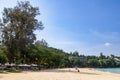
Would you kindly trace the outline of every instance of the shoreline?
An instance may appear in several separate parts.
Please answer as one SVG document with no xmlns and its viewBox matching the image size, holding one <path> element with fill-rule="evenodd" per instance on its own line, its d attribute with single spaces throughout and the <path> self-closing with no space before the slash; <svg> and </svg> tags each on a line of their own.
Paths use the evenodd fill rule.
<svg viewBox="0 0 120 80">
<path fill-rule="evenodd" d="M 80 72 L 79 72 L 74 68 L 61 68 L 59 69 L 54 69 L 44 70 L 33 72 L 35 71 L 24 71 L 20 73 L 12 73 L 4 74 L 0 74 L 0 80 L 120 80 L 120 74 L 113 73 L 107 72 L 99 71 L 94 68 L 78 68 Z"/>
<path fill-rule="evenodd" d="M 115 72 L 117 71 L 111 71 L 111 70 L 112 69 L 120 69 L 119 68 L 95 68 L 95 70 L 105 72 L 109 73 L 120 74 L 120 71 L 119 73 L 120 70 L 119 71 Z M 108 70 L 106 69 L 110 69 L 110 70 Z"/>
</svg>

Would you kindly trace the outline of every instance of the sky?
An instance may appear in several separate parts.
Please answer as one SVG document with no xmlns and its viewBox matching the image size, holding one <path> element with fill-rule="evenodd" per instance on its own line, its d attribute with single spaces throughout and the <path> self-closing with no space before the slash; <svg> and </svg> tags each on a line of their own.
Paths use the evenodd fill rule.
<svg viewBox="0 0 120 80">
<path fill-rule="evenodd" d="M 114 54 L 115 55 L 120 55 L 120 4 L 120 0 L 27 0 L 34 6 L 35 6 L 39 7 L 41 15 L 37 17 L 39 19 L 38 20 L 42 21 L 45 28 L 41 31 L 36 31 L 35 33 L 37 37 L 37 40 L 45 39 L 48 42 L 49 46 L 64 50 L 64 51 L 68 52 L 72 52 L 77 51 L 81 54 L 88 55 L 99 55 L 101 51 L 102 53 L 106 55 Z M 0 0 L 0 17 L 2 16 L 1 12 L 2 12 L 4 7 L 13 7 L 16 5 L 17 1 L 26 1 L 24 0 Z"/>
</svg>

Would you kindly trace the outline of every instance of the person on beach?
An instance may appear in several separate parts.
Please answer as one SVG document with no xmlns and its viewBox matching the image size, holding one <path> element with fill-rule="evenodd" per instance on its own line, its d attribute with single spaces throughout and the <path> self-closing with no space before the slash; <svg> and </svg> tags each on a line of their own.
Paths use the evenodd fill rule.
<svg viewBox="0 0 120 80">
<path fill-rule="evenodd" d="M 80 72 L 80 71 L 77 66 L 74 68 L 78 71 L 76 72 Z"/>
</svg>

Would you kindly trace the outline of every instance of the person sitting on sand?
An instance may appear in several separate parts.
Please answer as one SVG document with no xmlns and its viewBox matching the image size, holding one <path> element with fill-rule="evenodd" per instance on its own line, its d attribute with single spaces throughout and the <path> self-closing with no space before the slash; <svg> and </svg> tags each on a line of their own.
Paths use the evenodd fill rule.
<svg viewBox="0 0 120 80">
<path fill-rule="evenodd" d="M 77 66 L 74 68 L 78 71 L 76 72 L 80 72 Z"/>
</svg>

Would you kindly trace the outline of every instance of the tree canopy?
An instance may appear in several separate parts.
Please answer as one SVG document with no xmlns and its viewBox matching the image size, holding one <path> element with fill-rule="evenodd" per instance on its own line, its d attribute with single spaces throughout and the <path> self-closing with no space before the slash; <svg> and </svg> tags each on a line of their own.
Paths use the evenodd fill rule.
<svg viewBox="0 0 120 80">
<path fill-rule="evenodd" d="M 13 58 L 14 58 L 19 55 L 25 54 L 29 48 L 28 47 L 32 45 L 36 39 L 36 37 L 34 33 L 35 30 L 42 30 L 43 28 L 42 22 L 37 20 L 36 17 L 38 15 L 40 15 L 40 12 L 38 7 L 34 7 L 27 1 L 23 2 L 18 2 L 17 6 L 16 6 L 13 8 L 4 8 L 2 22 L 1 20 L 0 25 L 2 33 L 2 42 L 4 46 L 6 49 L 6 53 L 11 63 L 12 61 L 13 63 Z M 19 52 L 20 54 L 17 53 Z"/>
<path fill-rule="evenodd" d="M 76 67 L 74 66 L 83 67 L 120 67 L 120 56 L 116 56 L 112 54 L 110 56 L 106 56 L 102 53 L 101 52 L 99 56 L 95 56 L 79 55 L 81 54 L 77 51 L 68 53 L 63 51 L 64 50 L 53 48 L 54 47 L 49 47 L 47 42 L 44 39 L 36 41 L 36 36 L 34 32 L 36 30 L 41 30 L 44 28 L 42 22 L 37 19 L 36 17 L 41 14 L 38 7 L 34 7 L 27 1 L 24 2 L 18 2 L 18 4 L 13 8 L 4 8 L 2 18 L 0 21 L 1 39 L 0 44 L 0 63 L 4 64 L 6 62 L 19 64 L 23 63 L 28 64 L 40 64 L 45 65 L 49 68 L 66 67 Z"/>
</svg>

